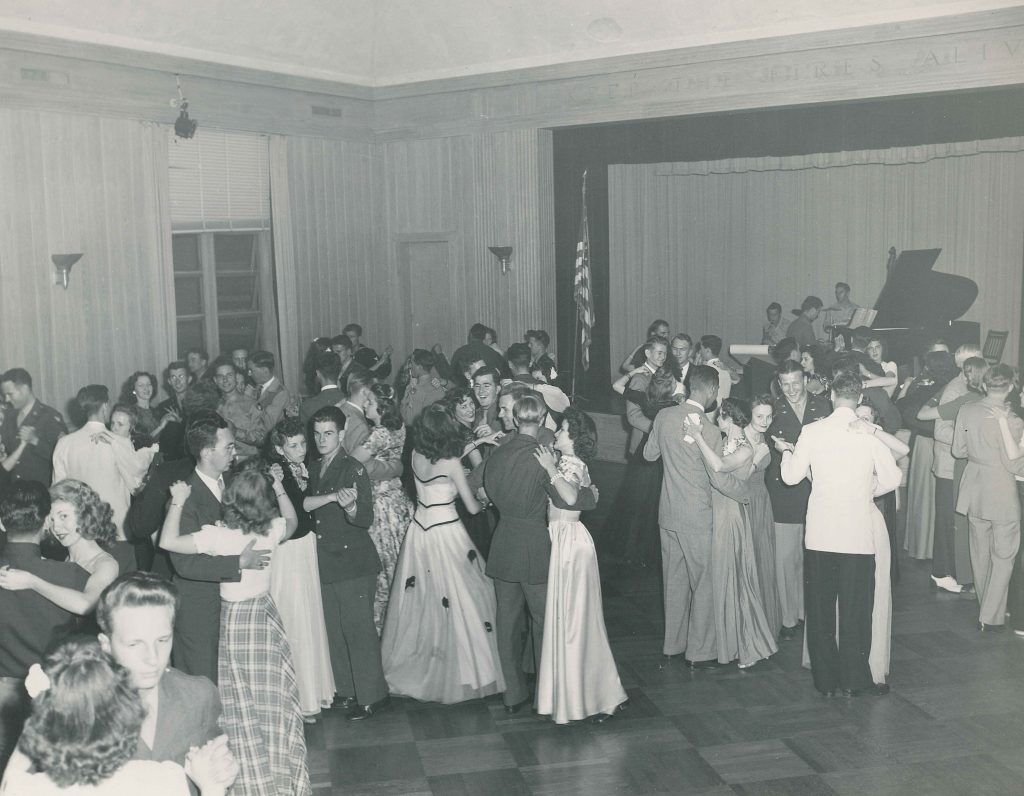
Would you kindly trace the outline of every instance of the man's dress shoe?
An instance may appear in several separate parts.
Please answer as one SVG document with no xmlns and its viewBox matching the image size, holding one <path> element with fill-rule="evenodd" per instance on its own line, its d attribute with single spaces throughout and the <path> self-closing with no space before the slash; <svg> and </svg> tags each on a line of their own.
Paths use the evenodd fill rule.
<svg viewBox="0 0 1024 796">
<path fill-rule="evenodd" d="M 355 705 L 350 709 L 345 718 L 350 721 L 357 721 L 370 718 L 391 707 L 390 697 L 386 697 L 376 702 L 365 706 Z"/>
</svg>

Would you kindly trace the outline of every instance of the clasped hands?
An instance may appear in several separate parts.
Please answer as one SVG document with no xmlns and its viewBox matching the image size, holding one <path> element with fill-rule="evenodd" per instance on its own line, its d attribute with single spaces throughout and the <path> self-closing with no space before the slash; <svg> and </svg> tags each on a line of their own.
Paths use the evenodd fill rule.
<svg viewBox="0 0 1024 796">
<path fill-rule="evenodd" d="M 224 793 L 232 786 L 239 774 L 239 766 L 228 745 L 227 735 L 222 735 L 209 741 L 201 747 L 191 746 L 184 764 L 186 774 L 193 781 L 203 794 L 210 793 Z"/>
</svg>

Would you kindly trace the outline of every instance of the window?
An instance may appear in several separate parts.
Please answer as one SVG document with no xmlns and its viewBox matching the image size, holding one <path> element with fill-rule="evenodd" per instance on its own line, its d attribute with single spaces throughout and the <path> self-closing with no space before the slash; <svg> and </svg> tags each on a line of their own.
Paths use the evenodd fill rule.
<svg viewBox="0 0 1024 796">
<path fill-rule="evenodd" d="M 173 257 L 179 354 L 193 347 L 213 352 L 229 352 L 235 349 L 276 348 L 276 328 L 269 336 L 265 334 L 265 302 L 273 303 L 273 295 L 261 296 L 262 261 L 269 259 L 269 234 L 264 231 L 250 232 L 211 232 L 173 235 Z"/>
<path fill-rule="evenodd" d="M 173 262 L 179 355 L 192 347 L 204 349 L 214 355 L 238 348 L 277 350 L 277 328 L 270 228 L 268 150 L 266 137 L 201 128 L 194 139 L 185 141 L 171 135 L 169 147 Z"/>
</svg>

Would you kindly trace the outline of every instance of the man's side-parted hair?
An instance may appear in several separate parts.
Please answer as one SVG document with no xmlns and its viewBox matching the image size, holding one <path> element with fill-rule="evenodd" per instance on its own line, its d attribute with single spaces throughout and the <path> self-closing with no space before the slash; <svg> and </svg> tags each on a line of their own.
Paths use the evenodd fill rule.
<svg viewBox="0 0 1024 796">
<path fill-rule="evenodd" d="M 112 613 L 120 608 L 145 607 L 153 606 L 170 608 L 172 614 L 172 624 L 178 609 L 180 599 L 178 589 L 168 578 L 153 572 L 138 571 L 123 574 L 115 580 L 102 592 L 96 607 L 96 621 L 102 631 L 109 636 L 112 631 Z"/>
<path fill-rule="evenodd" d="M 268 369 L 272 374 L 276 369 L 276 360 L 272 352 L 262 350 L 256 350 L 248 357 L 249 365 Z"/>
<path fill-rule="evenodd" d="M 691 394 L 695 392 L 708 392 L 713 394 L 717 394 L 719 383 L 719 378 L 718 371 L 713 367 L 706 365 L 697 365 L 690 368 L 688 373 L 690 390 Z"/>
<path fill-rule="evenodd" d="M 718 357 L 721 352 L 723 342 L 721 337 L 711 334 L 706 334 L 701 337 L 700 342 L 701 347 L 709 349 L 714 357 Z"/>
<path fill-rule="evenodd" d="M 346 423 L 346 416 L 337 406 L 329 405 L 318 409 L 311 418 L 311 425 L 322 422 L 333 422 L 339 431 L 344 430 Z"/>
<path fill-rule="evenodd" d="M 832 384 L 832 390 L 836 398 L 851 400 L 858 400 L 863 390 L 863 382 L 859 375 L 849 371 L 844 370 L 839 372 L 835 377 Z"/>
<path fill-rule="evenodd" d="M 96 384 L 90 384 L 78 390 L 76 398 L 76 402 L 84 417 L 88 418 L 94 415 L 105 404 L 110 403 L 110 395 L 107 386 Z"/>
<path fill-rule="evenodd" d="M 41 482 L 22 480 L 16 481 L 0 494 L 0 520 L 9 538 L 16 536 L 20 537 L 36 533 L 41 530 L 50 510 L 51 502 L 48 490 Z"/>
<path fill-rule="evenodd" d="M 1015 383 L 1015 375 L 1012 367 L 1003 363 L 999 363 L 991 367 L 984 375 L 982 382 L 986 390 L 991 391 L 1000 391 L 1012 389 Z"/>
<path fill-rule="evenodd" d="M 226 429 L 230 427 L 227 421 L 218 414 L 208 412 L 200 415 L 189 424 L 186 433 L 187 448 L 197 461 L 204 449 L 217 447 L 217 432 L 222 429 Z"/>
<path fill-rule="evenodd" d="M 512 414 L 518 424 L 530 424 L 537 425 L 543 422 L 547 412 L 546 406 L 542 398 L 533 390 L 527 392 L 516 400 L 512 408 Z"/>
<path fill-rule="evenodd" d="M 94 638 L 75 638 L 63 644 L 43 660 L 42 667 L 50 682 L 49 687 L 37 696 L 18 745 L 38 770 L 44 773 L 61 789 L 77 785 L 94 786 L 109 778 L 135 755 L 145 712 L 137 691 L 132 687 L 128 671 L 116 664 Z"/>
<path fill-rule="evenodd" d="M 0 374 L 0 383 L 5 382 L 11 382 L 17 386 L 26 386 L 32 390 L 32 378 L 28 371 L 23 368 L 17 367 L 8 370 Z"/>
<path fill-rule="evenodd" d="M 530 366 L 532 355 L 529 348 L 526 343 L 514 343 L 506 350 L 506 359 L 510 365 L 522 369 L 526 369 Z"/>
</svg>

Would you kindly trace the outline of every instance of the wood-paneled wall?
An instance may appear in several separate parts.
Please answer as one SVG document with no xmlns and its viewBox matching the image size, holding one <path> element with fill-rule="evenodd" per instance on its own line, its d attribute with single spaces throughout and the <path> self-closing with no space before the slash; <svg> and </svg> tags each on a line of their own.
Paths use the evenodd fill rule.
<svg viewBox="0 0 1024 796">
<path fill-rule="evenodd" d="M 296 136 L 287 138 L 287 158 L 291 212 L 291 236 L 294 249 L 294 277 L 298 302 L 297 318 L 300 350 L 295 353 L 301 363 L 307 345 L 315 336 L 340 334 L 345 323 L 358 322 L 364 327 L 365 339 L 375 344 L 383 335 L 380 310 L 372 311 L 380 294 L 378 264 L 374 235 L 376 212 L 372 144 Z"/>
<path fill-rule="evenodd" d="M 166 297 L 172 296 L 165 129 L 147 123 L 59 113 L 0 109 L 0 294 L 0 368 L 23 366 L 32 372 L 38 397 L 60 409 L 87 383 L 104 383 L 116 394 L 122 382 L 137 368 L 158 373 L 172 357 L 173 309 Z M 55 284 L 51 253 L 83 253 L 83 258 L 72 268 L 68 290 Z"/>
<path fill-rule="evenodd" d="M 520 339 L 525 328 L 554 328 L 555 304 L 551 283 L 553 247 L 550 196 L 550 132 L 516 131 L 384 143 L 379 145 L 299 137 L 288 138 L 289 189 L 292 206 L 292 229 L 302 345 L 318 334 L 337 334 L 348 321 L 362 324 L 366 340 L 377 348 L 392 344 L 397 358 L 438 341 L 449 354 L 464 341 L 469 325 L 479 320 L 495 327 L 503 346 Z M 444 263 L 434 263 L 428 277 L 443 283 L 424 284 L 425 275 L 409 270 L 419 262 L 418 246 L 429 256 L 437 256 L 439 245 L 445 253 Z M 513 245 L 512 271 L 504 276 L 488 245 Z M 429 337 L 423 338 L 413 323 L 424 311 L 423 296 L 430 296 Z"/>
</svg>

